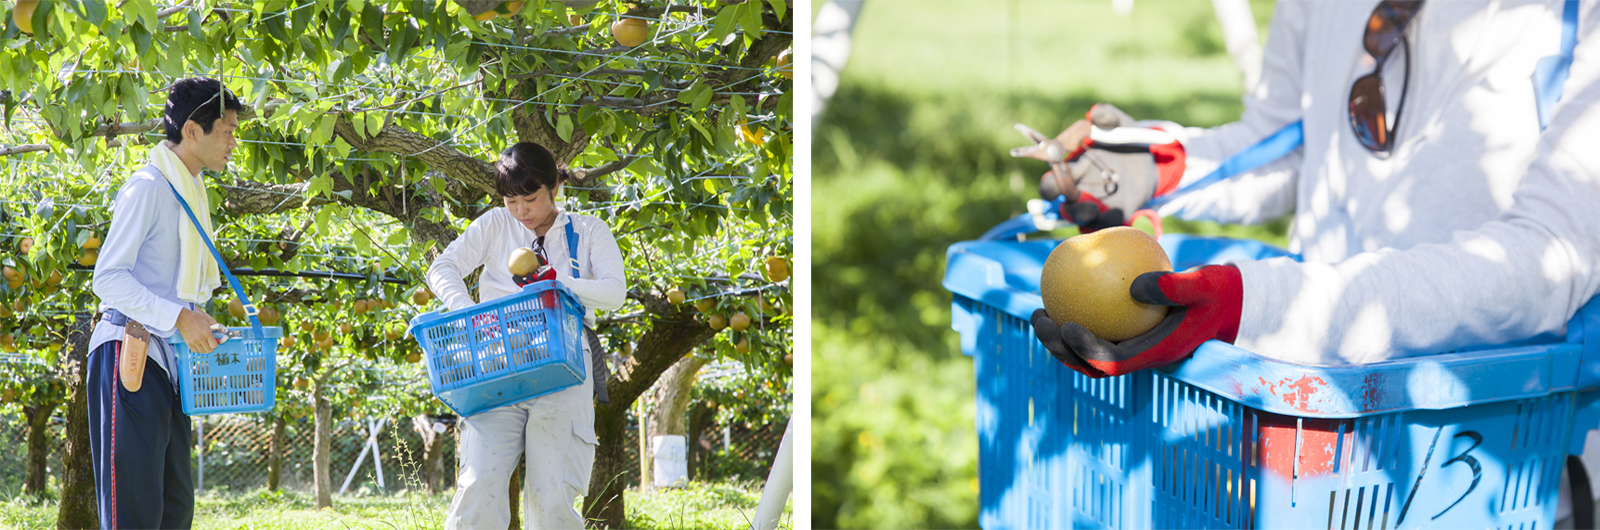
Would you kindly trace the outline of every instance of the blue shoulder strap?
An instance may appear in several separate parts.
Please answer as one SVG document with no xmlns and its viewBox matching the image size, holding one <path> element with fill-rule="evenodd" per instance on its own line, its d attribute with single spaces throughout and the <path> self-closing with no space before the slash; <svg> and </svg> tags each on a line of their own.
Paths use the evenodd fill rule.
<svg viewBox="0 0 1600 530">
<path fill-rule="evenodd" d="M 1578 0 L 1565 0 L 1562 19 L 1562 32 L 1559 54 L 1542 58 L 1537 63 L 1533 78 L 1535 93 L 1535 98 L 1541 130 L 1548 127 L 1554 104 L 1560 101 L 1563 94 L 1563 87 L 1568 77 L 1577 39 Z"/>
<path fill-rule="evenodd" d="M 229 282 L 242 304 L 257 338 L 264 337 L 262 325 L 258 317 L 259 310 L 250 301 L 240 283 L 234 276 L 217 250 L 190 207 L 173 185 L 168 181 L 169 186 L 195 226 L 197 231 L 216 260 L 219 267 Z"/>
<path fill-rule="evenodd" d="M 1303 134 L 1302 121 L 1297 120 L 1255 144 L 1227 158 L 1212 172 L 1188 185 L 1162 196 L 1154 197 L 1146 207 L 1154 208 L 1189 193 L 1252 170 L 1285 156 L 1301 146 L 1303 142 Z"/>
<path fill-rule="evenodd" d="M 581 278 L 581 269 L 576 254 L 578 246 L 579 238 L 574 228 L 574 218 L 569 215 L 566 227 L 566 233 L 569 250 L 569 257 L 571 270 L 573 278 Z"/>
</svg>

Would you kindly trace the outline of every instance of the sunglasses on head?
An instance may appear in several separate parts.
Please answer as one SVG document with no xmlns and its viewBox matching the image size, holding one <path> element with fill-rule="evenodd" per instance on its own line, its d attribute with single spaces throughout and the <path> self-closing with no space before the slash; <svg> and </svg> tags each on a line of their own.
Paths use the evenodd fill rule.
<svg viewBox="0 0 1600 530">
<path fill-rule="evenodd" d="M 1350 89 L 1348 105 L 1351 126 L 1361 144 L 1372 152 L 1388 153 L 1393 145 L 1393 133 L 1399 122 L 1409 81 L 1409 47 L 1404 32 L 1421 7 L 1423 0 L 1385 0 L 1376 7 L 1367 20 L 1363 42 L 1364 50 L 1377 61 L 1373 71 L 1357 79 Z M 1387 120 L 1385 87 L 1381 74 L 1384 65 L 1396 48 L 1404 48 L 1407 63 L 1399 102 L 1393 123 Z"/>
</svg>

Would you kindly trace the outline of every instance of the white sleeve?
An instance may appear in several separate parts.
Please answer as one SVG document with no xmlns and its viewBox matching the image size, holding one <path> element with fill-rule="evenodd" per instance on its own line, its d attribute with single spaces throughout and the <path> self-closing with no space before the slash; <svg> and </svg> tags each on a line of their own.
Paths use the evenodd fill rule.
<svg viewBox="0 0 1600 530">
<path fill-rule="evenodd" d="M 131 178 L 120 190 L 114 202 L 112 220 L 98 257 L 92 279 L 92 291 L 103 302 L 133 320 L 157 329 L 173 329 L 184 306 L 158 296 L 145 286 L 137 281 L 132 272 L 136 265 L 139 252 L 155 227 L 155 193 L 172 193 L 164 186 L 158 187 L 155 180 Z"/>
<path fill-rule="evenodd" d="M 492 209 L 474 221 L 434 259 L 426 275 L 428 285 L 450 311 L 456 311 L 474 304 L 463 278 L 486 263 L 489 252 L 489 243 L 495 239 L 490 221 Z"/>
<path fill-rule="evenodd" d="M 1243 97 L 1244 111 L 1239 121 L 1210 128 L 1169 128 L 1185 148 L 1186 168 L 1181 184 L 1186 185 L 1209 174 L 1224 160 L 1302 118 L 1302 75 L 1306 23 L 1310 17 L 1303 2 L 1286 0 L 1276 4 L 1267 38 L 1261 79 L 1254 91 Z M 1301 159 L 1300 149 L 1264 166 L 1194 192 L 1163 206 L 1158 213 L 1186 219 L 1204 219 L 1227 223 L 1251 224 L 1276 218 L 1294 209 L 1294 191 Z"/>
<path fill-rule="evenodd" d="M 1456 232 L 1449 242 L 1363 253 L 1337 264 L 1301 264 L 1284 259 L 1238 263 L 1243 279 L 1243 308 L 1237 345 L 1259 353 L 1301 364 L 1371 363 L 1399 357 L 1504 343 L 1563 331 L 1568 320 L 1600 290 L 1595 261 L 1600 257 L 1600 231 L 1594 226 L 1600 197 L 1600 109 L 1600 10 L 1585 9 L 1569 78 L 1548 130 L 1541 132 L 1536 153 L 1506 212 L 1475 230 Z"/>
<path fill-rule="evenodd" d="M 576 279 L 566 275 L 558 275 L 558 281 L 572 291 L 586 308 L 593 310 L 613 311 L 621 308 L 626 298 L 626 284 L 623 259 L 615 239 L 608 226 L 598 220 L 580 224 L 583 228 L 579 252 L 587 255 L 578 257 L 584 268 L 583 273 L 584 279 Z M 571 216 L 569 222 L 576 221 L 579 217 Z"/>
</svg>

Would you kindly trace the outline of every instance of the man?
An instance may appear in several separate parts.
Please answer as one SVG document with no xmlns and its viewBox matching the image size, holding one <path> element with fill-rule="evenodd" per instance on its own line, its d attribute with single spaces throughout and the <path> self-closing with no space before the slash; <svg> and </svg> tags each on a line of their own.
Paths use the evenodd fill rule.
<svg viewBox="0 0 1600 530">
<path fill-rule="evenodd" d="M 234 134 L 242 104 L 215 79 L 187 77 L 172 84 L 163 117 L 167 139 L 150 149 L 149 164 L 129 177 L 114 199 L 112 220 L 93 277 L 93 291 L 100 300 L 101 316 L 90 340 L 88 380 L 90 431 L 101 528 L 188 528 L 194 511 L 190 456 L 191 421 L 182 408 L 174 349 L 167 339 L 177 333 L 195 353 L 208 353 L 218 346 L 209 328 L 217 322 L 199 308 L 221 284 L 218 266 L 174 193 L 182 194 L 210 236 L 210 206 L 200 171 L 223 171 L 236 145 Z"/>
</svg>

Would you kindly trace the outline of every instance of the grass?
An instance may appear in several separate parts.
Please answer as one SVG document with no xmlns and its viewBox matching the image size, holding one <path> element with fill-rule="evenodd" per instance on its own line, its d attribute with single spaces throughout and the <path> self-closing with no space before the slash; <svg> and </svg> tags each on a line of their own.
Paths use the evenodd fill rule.
<svg viewBox="0 0 1600 530">
<path fill-rule="evenodd" d="M 332 509 L 316 510 L 314 496 L 304 493 L 259 491 L 239 494 L 204 494 L 196 499 L 194 526 L 196 530 L 274 529 L 319 530 L 381 529 L 386 530 L 442 528 L 452 493 L 434 495 L 413 492 L 388 495 L 349 495 L 336 497 Z M 686 488 L 643 492 L 628 489 L 626 528 L 650 530 L 705 529 L 748 529 L 761 495 L 760 484 L 695 483 Z M 10 493 L 0 505 L 0 529 L 55 529 L 56 504 L 51 501 L 35 501 Z M 780 528 L 792 527 L 792 502 L 780 519 Z"/>
<path fill-rule="evenodd" d="M 975 382 L 971 359 L 959 354 L 958 335 L 950 330 L 950 294 L 942 288 L 946 247 L 958 241 L 974 239 L 995 224 L 1024 211 L 1025 200 L 1036 197 L 1042 162 L 1011 159 L 1007 150 L 1027 143 L 1011 126 L 1018 121 L 1052 134 L 1079 118 L 1096 102 L 1113 102 L 1136 118 L 1166 119 L 1193 126 L 1212 126 L 1236 119 L 1242 110 L 1242 80 L 1225 51 L 1210 1 L 1201 0 L 1138 0 L 1129 17 L 1115 16 L 1107 0 L 970 2 L 951 0 L 866 2 L 853 34 L 852 52 L 837 91 L 816 124 L 813 141 L 813 196 L 812 211 L 813 289 L 812 523 L 821 528 L 975 528 L 978 508 Z M 1282 220 L 1258 228 L 1168 221 L 1166 231 L 1262 239 L 1283 246 L 1288 223 Z M 1263 37 L 1273 6 L 1269 1 L 1252 4 Z"/>
</svg>

